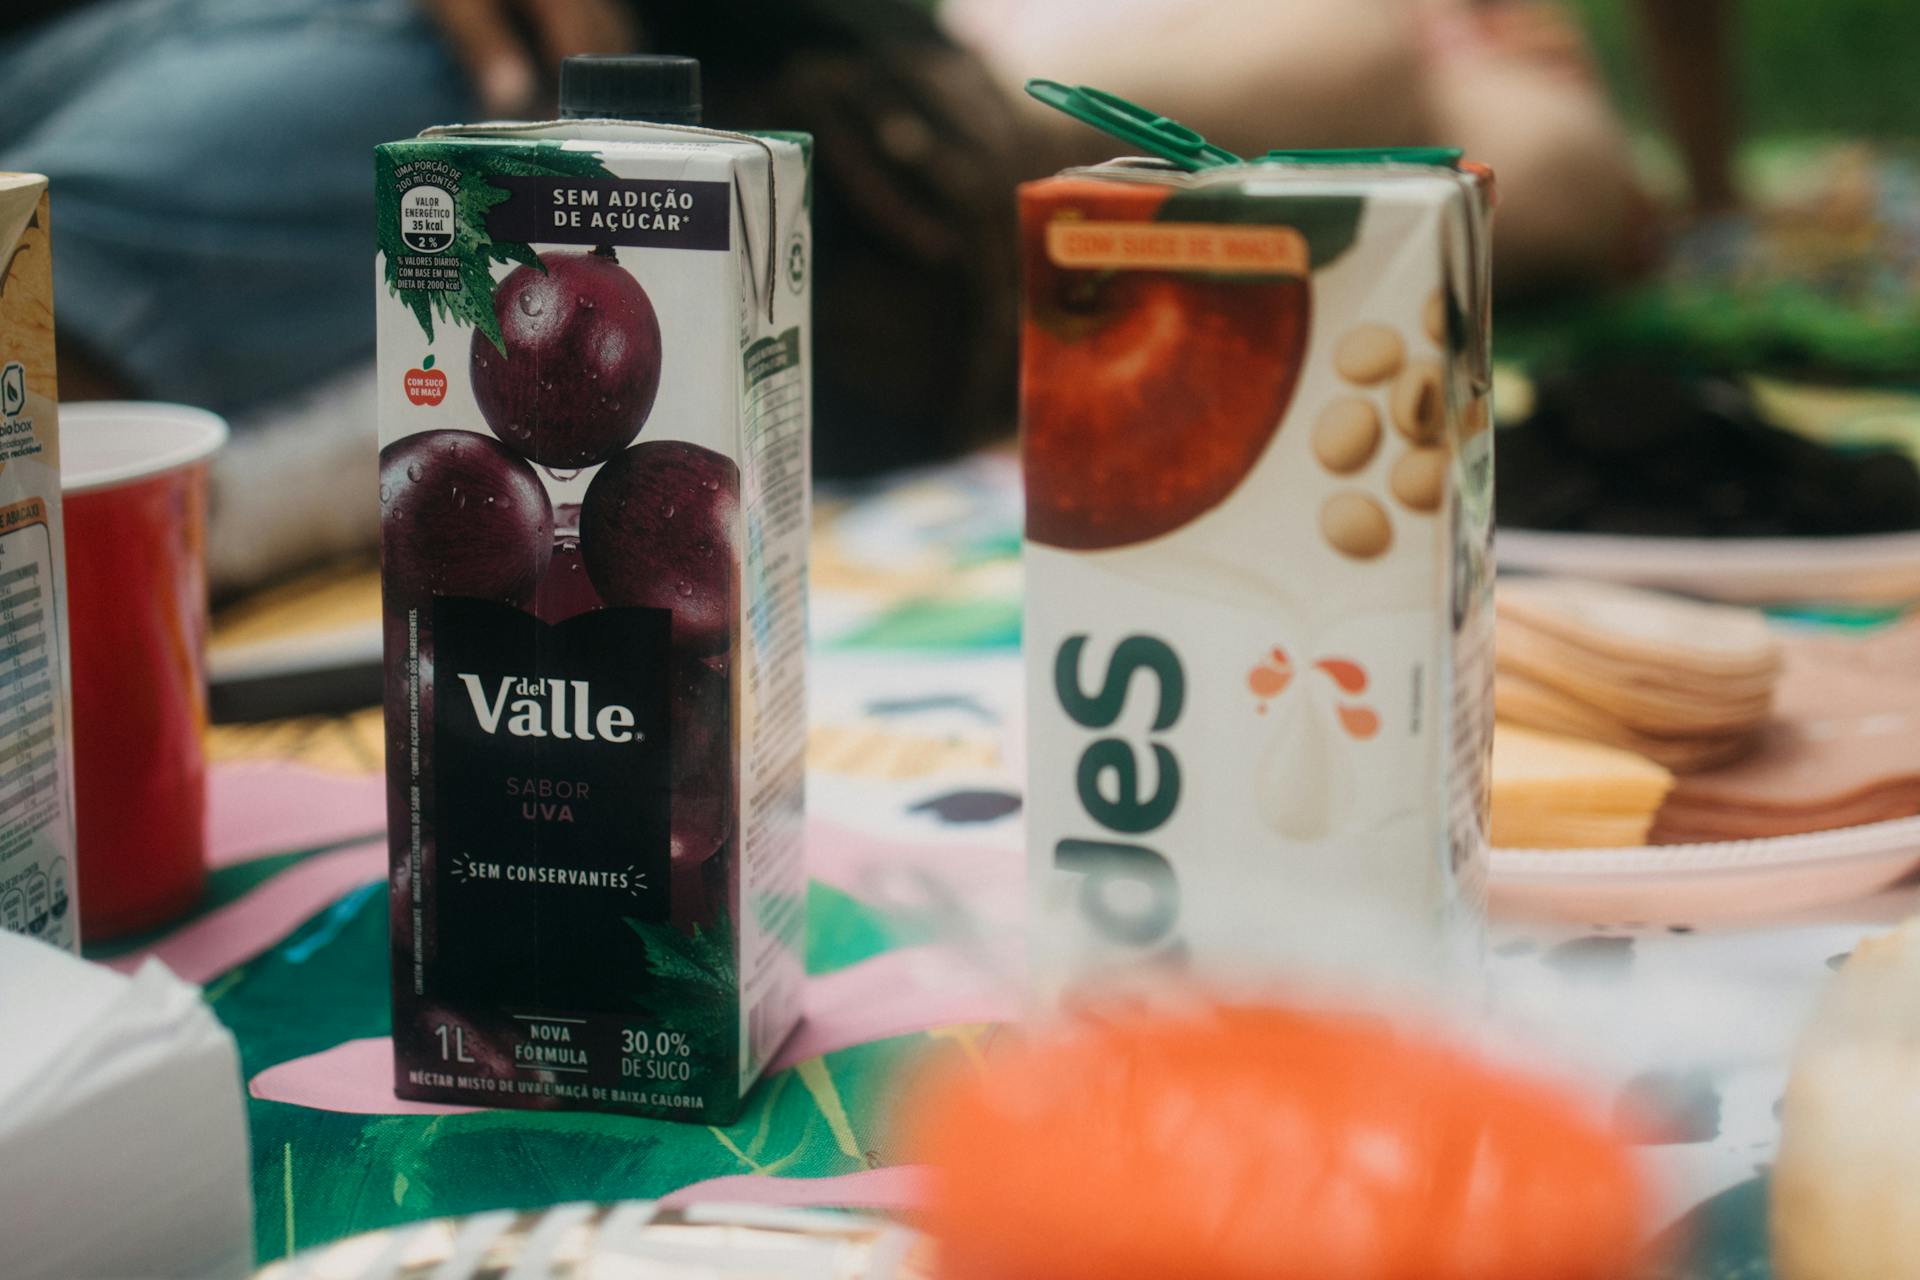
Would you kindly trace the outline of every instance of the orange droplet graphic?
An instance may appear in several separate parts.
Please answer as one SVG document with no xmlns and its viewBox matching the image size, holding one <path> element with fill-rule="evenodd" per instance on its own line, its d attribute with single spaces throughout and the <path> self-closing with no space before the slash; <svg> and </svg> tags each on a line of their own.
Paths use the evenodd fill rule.
<svg viewBox="0 0 1920 1280">
<path fill-rule="evenodd" d="M 1291 660 L 1285 649 L 1275 645 L 1270 651 L 1273 660 L 1282 667 L 1290 667 Z"/>
<path fill-rule="evenodd" d="M 1337 710 L 1342 726 L 1350 736 L 1362 740 L 1369 739 L 1376 735 L 1380 726 L 1379 716 L 1369 708 L 1340 706 Z"/>
<path fill-rule="evenodd" d="M 1357 663 L 1344 658 L 1328 658 L 1317 661 L 1314 665 L 1330 676 L 1341 690 L 1349 695 L 1361 693 L 1367 688 L 1368 678 L 1364 668 Z"/>
<path fill-rule="evenodd" d="M 1291 679 L 1291 673 L 1264 666 L 1253 668 L 1249 673 L 1247 679 L 1249 689 L 1259 698 L 1272 698 L 1278 696 L 1284 689 Z"/>
</svg>

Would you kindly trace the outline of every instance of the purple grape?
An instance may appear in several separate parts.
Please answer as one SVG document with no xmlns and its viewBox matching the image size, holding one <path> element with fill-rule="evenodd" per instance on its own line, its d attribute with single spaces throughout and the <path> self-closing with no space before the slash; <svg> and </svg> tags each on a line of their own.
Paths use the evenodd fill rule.
<svg viewBox="0 0 1920 1280">
<path fill-rule="evenodd" d="M 732 833 L 734 817 L 730 770 L 721 770 L 706 778 L 694 779 L 673 789 L 669 851 L 672 864 L 677 868 L 697 865 L 712 857 Z"/>
<path fill-rule="evenodd" d="M 733 848 L 732 840 L 728 838 L 704 862 L 680 862 L 673 865 L 670 880 L 670 918 L 675 927 L 684 932 L 713 926 L 718 917 L 720 907 L 730 899 L 734 868 L 730 866 Z"/>
<path fill-rule="evenodd" d="M 527 459 L 552 468 L 581 468 L 602 462 L 635 440 L 651 411 L 659 385 L 662 349 L 659 322 L 646 292 L 609 251 L 541 254 L 539 267 L 519 266 L 495 287 L 494 308 L 504 344 L 504 353 L 478 328 L 472 337 L 470 363 L 473 392 L 488 425 L 505 444 Z"/>
<path fill-rule="evenodd" d="M 673 760 L 672 777 L 676 786 L 690 780 L 712 776 L 716 768 L 730 766 L 732 750 L 731 717 L 731 686 L 725 659 L 701 659 L 683 655 L 674 657 L 671 666 L 669 698 Z"/>
<path fill-rule="evenodd" d="M 735 820 L 733 742 L 731 728 L 731 683 L 724 662 L 679 655 L 672 662 L 669 695 L 673 790 L 670 853 L 676 865 L 693 865 L 708 859 L 732 833 Z"/>
<path fill-rule="evenodd" d="M 434 430 L 406 437 L 387 446 L 381 454 L 382 574 L 389 601 L 419 601 L 436 594 L 495 600 L 518 605 L 526 603 L 552 555 L 553 512 L 542 483 L 528 464 L 488 436 L 461 430 Z"/>
<path fill-rule="evenodd" d="M 734 620 L 736 568 L 734 528 L 738 506 L 738 469 L 734 462 L 717 452 L 682 441 L 636 444 L 605 464 L 589 485 L 581 512 L 581 549 L 591 581 L 607 604 L 671 609 L 674 645 L 680 651 L 705 655 L 721 653 L 730 645 Z"/>
<path fill-rule="evenodd" d="M 536 589 L 533 611 L 547 624 L 556 624 L 569 618 L 604 607 L 605 603 L 595 589 L 582 561 L 578 534 L 563 534 L 555 539 L 551 560 Z"/>
</svg>

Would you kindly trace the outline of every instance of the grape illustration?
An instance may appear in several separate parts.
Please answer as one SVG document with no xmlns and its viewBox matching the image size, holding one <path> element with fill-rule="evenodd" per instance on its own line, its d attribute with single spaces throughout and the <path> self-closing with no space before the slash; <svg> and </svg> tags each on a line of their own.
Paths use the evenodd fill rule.
<svg viewBox="0 0 1920 1280">
<path fill-rule="evenodd" d="M 556 537 L 550 562 L 535 591 L 534 613 L 547 624 L 556 624 L 572 617 L 604 607 L 604 603 L 588 576 L 580 550 L 578 533 L 562 533 Z"/>
<path fill-rule="evenodd" d="M 470 368 L 473 393 L 492 432 L 519 455 L 553 469 L 578 469 L 602 462 L 633 442 L 648 419 L 659 387 L 662 352 L 660 327 L 652 303 L 642 286 L 605 249 L 587 253 L 541 254 L 540 267 L 518 266 L 495 289 L 494 308 L 505 349 L 504 353 L 479 329 L 472 334 Z"/>
<path fill-rule="evenodd" d="M 682 655 L 672 661 L 669 694 L 671 735 L 673 798 L 670 852 L 676 864 L 693 864 L 709 858 L 732 832 L 734 820 L 734 786 L 731 699 L 731 682 L 721 659 L 704 660 Z"/>
<path fill-rule="evenodd" d="M 581 512 L 580 547 L 592 584 L 609 605 L 671 609 L 674 645 L 683 652 L 710 656 L 726 650 L 731 638 L 736 590 L 734 534 L 738 504 L 738 468 L 733 461 L 711 450 L 682 441 L 636 444 L 603 466 L 587 490 Z"/>
<path fill-rule="evenodd" d="M 675 867 L 698 865 L 712 856 L 732 833 L 733 817 L 730 771 L 721 770 L 711 779 L 676 787 L 673 802 L 669 848 L 671 861 Z"/>
<path fill-rule="evenodd" d="M 546 493 L 530 465 L 490 438 L 474 432 L 447 429 L 420 433 L 389 444 L 381 454 L 382 572 L 389 606 L 438 594 L 525 604 L 547 566 L 553 551 L 553 513 Z"/>
</svg>

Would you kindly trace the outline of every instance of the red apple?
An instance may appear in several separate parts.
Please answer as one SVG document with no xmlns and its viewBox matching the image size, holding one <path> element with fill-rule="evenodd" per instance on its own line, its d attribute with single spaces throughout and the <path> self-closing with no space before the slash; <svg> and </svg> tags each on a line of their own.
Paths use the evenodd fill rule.
<svg viewBox="0 0 1920 1280">
<path fill-rule="evenodd" d="M 445 399 L 448 382 L 445 372 L 434 368 L 434 356 L 428 355 L 420 367 L 409 370 L 404 377 L 404 392 L 414 405 L 438 405 Z"/>
<path fill-rule="evenodd" d="M 1022 422 L 1028 538 L 1068 549 L 1100 549 L 1142 542 L 1179 528 L 1224 500 L 1248 473 L 1279 426 L 1298 380 L 1309 323 L 1309 287 L 1304 277 L 1232 276 L 1154 269 L 1066 268 L 1050 260 L 1046 227 L 1059 218 L 1141 223 L 1155 218 L 1169 191 L 1159 186 L 1064 180 L 1029 190 L 1022 202 L 1025 280 L 1022 365 Z"/>
</svg>

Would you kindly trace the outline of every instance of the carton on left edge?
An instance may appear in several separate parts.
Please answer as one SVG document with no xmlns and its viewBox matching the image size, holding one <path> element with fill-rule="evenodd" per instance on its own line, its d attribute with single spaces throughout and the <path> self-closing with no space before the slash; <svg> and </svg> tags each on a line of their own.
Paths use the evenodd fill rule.
<svg viewBox="0 0 1920 1280">
<path fill-rule="evenodd" d="M 70 679 L 67 660 L 64 542 L 62 520 L 47 180 L 39 175 L 0 173 L 0 927 L 78 950 L 72 782 Z"/>
</svg>

